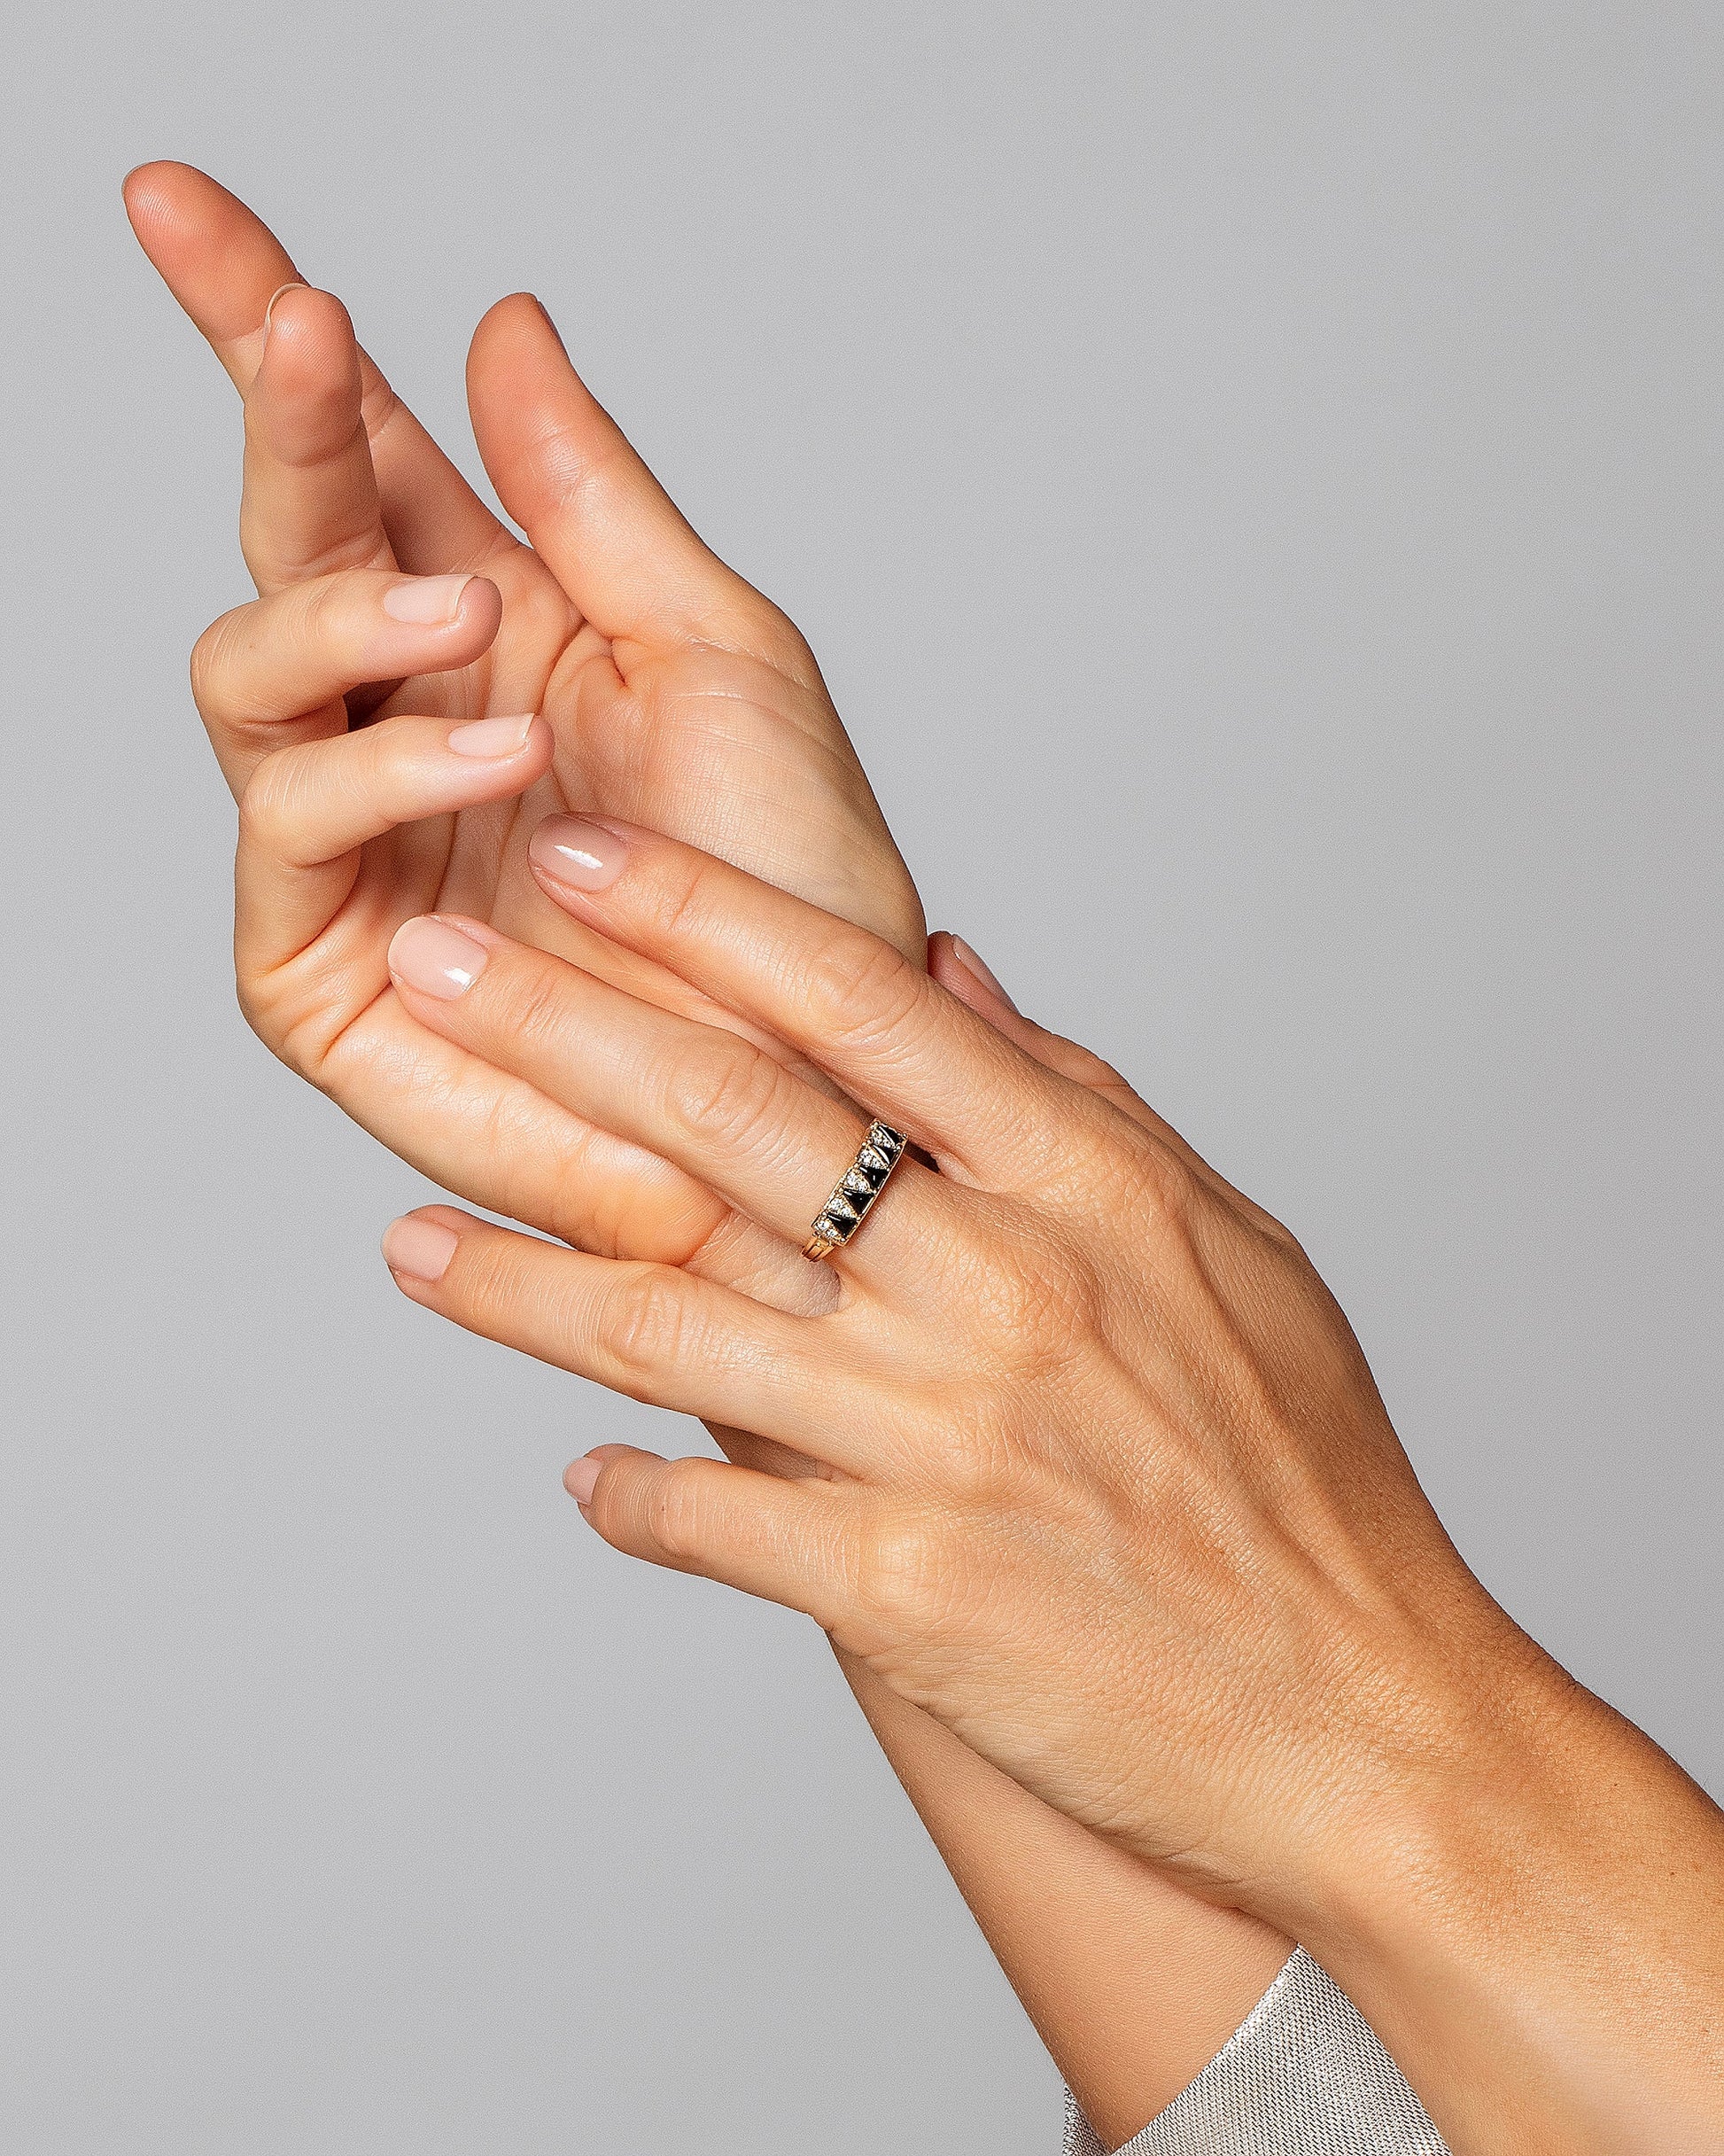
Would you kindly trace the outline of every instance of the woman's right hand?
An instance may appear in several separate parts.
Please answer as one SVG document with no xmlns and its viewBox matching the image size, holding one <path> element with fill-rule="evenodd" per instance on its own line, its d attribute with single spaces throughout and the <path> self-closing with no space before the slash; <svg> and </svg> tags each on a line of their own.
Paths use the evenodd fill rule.
<svg viewBox="0 0 1724 2156">
<path fill-rule="evenodd" d="M 913 958 L 923 947 L 918 899 L 804 648 L 782 619 L 706 556 L 575 379 L 532 311 L 507 310 L 533 365 L 525 385 L 494 334 L 480 339 L 470 377 L 475 411 L 515 512 L 594 589 L 700 588 L 785 658 L 780 674 L 711 634 L 672 645 L 607 704 L 610 662 L 571 627 L 567 595 L 539 554 L 515 542 L 369 368 L 335 300 L 295 285 L 279 295 L 261 366 L 260 325 L 292 265 L 251 213 L 202 175 L 169 165 L 135 175 L 128 197 L 151 255 L 246 397 L 247 451 L 241 534 L 262 596 L 223 619 L 199 648 L 198 699 L 236 791 L 250 802 L 240 866 L 240 987 L 259 1031 L 400 1152 L 450 1189 L 596 1250 L 675 1259 L 788 1308 L 818 1306 L 833 1282 L 706 1187 L 402 1016 L 381 957 L 400 914 L 433 904 L 450 869 L 448 899 L 682 1008 L 709 1008 L 676 975 L 656 976 L 546 901 L 501 837 L 512 813 L 573 764 L 572 785 L 710 844 L 877 929 Z M 1287 1950 L 1267 1930 L 1201 1905 L 1036 1803 L 922 1716 L 888 1701 L 853 1664 L 846 1673 L 1037 2027 L 1091 2117 L 1121 2140 L 1189 2081 L 1254 2004 Z M 473 759 L 450 737 L 465 719 L 531 707 L 549 714 L 514 754 Z M 928 962 L 1004 1024 L 1021 1024 L 945 938 L 934 940 Z M 583 489 L 569 449 L 583 432 L 612 453 L 609 490 Z M 720 1447 L 791 1473 L 806 1463 L 718 1425 Z M 329 863 L 332 818 L 356 812 L 375 837 Z M 387 695 L 393 718 L 350 732 Z M 448 619 L 403 622 L 399 594 L 418 608 Z M 545 736 L 571 717 L 549 772 Z M 431 823 L 387 825 L 431 806 Z"/>
<path fill-rule="evenodd" d="M 241 390 L 246 414 L 242 542 L 260 596 L 214 622 L 193 656 L 194 693 L 241 813 L 236 869 L 236 956 L 241 1005 L 266 1043 L 397 1152 L 447 1187 L 586 1248 L 707 1263 L 729 1276 L 778 1260 L 693 1181 L 452 1048 L 406 1016 L 390 985 L 385 951 L 400 922 L 435 906 L 455 907 L 687 1008 L 687 985 L 580 928 L 544 899 L 525 867 L 525 832 L 548 810 L 583 806 L 659 822 L 871 925 L 920 961 L 925 937 L 919 899 L 805 643 L 783 615 L 706 549 L 574 373 L 542 309 L 524 296 L 501 302 L 479 326 L 469 361 L 469 394 L 480 448 L 503 501 L 531 536 L 524 546 L 485 507 L 359 349 L 341 303 L 301 284 L 282 247 L 250 211 L 203 174 L 167 163 L 129 175 L 126 204 L 147 251 Z M 810 1288 L 792 1252 L 780 1266 L 787 1293 Z"/>
</svg>

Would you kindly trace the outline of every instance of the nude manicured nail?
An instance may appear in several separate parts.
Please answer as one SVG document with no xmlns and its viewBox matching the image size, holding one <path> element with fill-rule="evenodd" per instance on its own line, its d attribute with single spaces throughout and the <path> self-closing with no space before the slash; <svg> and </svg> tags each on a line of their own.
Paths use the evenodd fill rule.
<svg viewBox="0 0 1724 2156">
<path fill-rule="evenodd" d="M 954 953 L 964 966 L 987 988 L 1014 1013 L 1018 1012 L 1018 1007 L 991 970 L 971 946 L 953 933 L 951 940 Z"/>
<path fill-rule="evenodd" d="M 565 1472 L 564 1487 L 579 1505 L 584 1506 L 590 1503 L 602 1470 L 602 1461 L 588 1455 L 574 1462 Z"/>
<path fill-rule="evenodd" d="M 393 1221 L 382 1237 L 382 1252 L 391 1271 L 430 1284 L 441 1279 L 458 1247 L 459 1238 L 447 1225 L 409 1215 Z"/>
<path fill-rule="evenodd" d="M 455 753 L 473 759 L 503 759 L 518 753 L 526 744 L 536 714 L 498 716 L 455 726 L 447 736 L 447 747 Z"/>
<path fill-rule="evenodd" d="M 455 619 L 462 593 L 472 579 L 467 574 L 448 574 L 408 580 L 392 587 L 382 595 L 383 611 L 398 622 L 416 626 L 443 626 Z"/>
<path fill-rule="evenodd" d="M 406 922 L 397 931 L 389 948 L 388 962 L 392 974 L 411 988 L 439 1000 L 452 1000 L 467 992 L 485 967 L 489 953 L 482 945 L 456 929 L 432 917 L 420 917 Z"/>
<path fill-rule="evenodd" d="M 598 891 L 611 886 L 625 864 L 628 847 L 616 832 L 573 817 L 557 817 L 540 825 L 530 843 L 530 855 L 534 866 L 549 879 L 579 891 Z"/>
</svg>

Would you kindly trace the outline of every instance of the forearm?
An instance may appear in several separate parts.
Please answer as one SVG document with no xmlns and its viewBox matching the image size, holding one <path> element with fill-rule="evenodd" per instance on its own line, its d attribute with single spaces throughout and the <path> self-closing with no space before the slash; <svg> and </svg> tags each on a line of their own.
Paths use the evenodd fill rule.
<svg viewBox="0 0 1724 2156">
<path fill-rule="evenodd" d="M 1197 2075 L 1250 2012 L 1290 1954 L 1290 1942 L 1268 1924 L 1200 1901 L 1138 1858 L 1100 1840 L 1021 1787 L 851 1659 L 838 1657 L 874 1732 L 1035 2027 L 1090 2120 L 1110 2148 L 1126 2141 Z"/>
<path fill-rule="evenodd" d="M 1346 1850 L 1314 1892 L 1283 1912 L 1376 2028 L 1457 2153 L 1695 2156 L 1724 2145 L 1724 1814 L 1649 1740 L 1517 1635 L 1482 1700 L 1476 1687 L 1436 1706 L 1432 1726 L 1449 1732 L 1386 1807 L 1354 1815 Z"/>
</svg>

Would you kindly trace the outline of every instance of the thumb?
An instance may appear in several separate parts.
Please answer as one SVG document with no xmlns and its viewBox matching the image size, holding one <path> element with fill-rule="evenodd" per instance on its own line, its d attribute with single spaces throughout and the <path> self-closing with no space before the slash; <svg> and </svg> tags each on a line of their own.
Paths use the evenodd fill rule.
<svg viewBox="0 0 1724 2156">
<path fill-rule="evenodd" d="M 854 1533 L 846 1486 L 811 1478 L 791 1480 L 698 1455 L 668 1459 L 629 1446 L 602 1446 L 571 1464 L 563 1483 L 590 1523 L 616 1549 L 648 1561 L 703 1576 L 804 1612 L 829 1631 L 845 1613 L 843 1585 L 856 1572 L 846 1554 Z"/>
<path fill-rule="evenodd" d="M 605 636 L 653 644 L 697 634 L 717 641 L 732 614 L 741 622 L 767 604 L 703 543 L 617 425 L 577 375 L 543 307 L 529 294 L 516 294 L 495 304 L 479 323 L 470 350 L 467 374 L 470 409 L 480 455 L 500 497 L 580 613 Z"/>
</svg>

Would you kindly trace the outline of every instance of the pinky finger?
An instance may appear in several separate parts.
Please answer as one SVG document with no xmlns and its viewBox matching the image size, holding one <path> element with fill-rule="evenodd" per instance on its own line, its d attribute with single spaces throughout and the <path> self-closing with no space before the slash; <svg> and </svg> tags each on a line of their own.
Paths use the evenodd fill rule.
<svg viewBox="0 0 1724 2156">
<path fill-rule="evenodd" d="M 399 826 L 517 796 L 548 767 L 553 744 L 550 728 L 530 713 L 454 725 L 446 719 L 402 715 L 351 732 L 278 749 L 255 767 L 240 798 L 240 830 L 236 872 L 236 947 L 242 974 L 265 972 L 303 951 L 326 927 L 353 886 L 360 847 Z"/>
<path fill-rule="evenodd" d="M 572 1463 L 564 1484 L 600 1536 L 625 1554 L 718 1582 L 808 1614 L 829 1631 L 843 1618 L 843 1584 L 854 1569 L 846 1557 L 853 1526 L 852 1489 L 819 1481 L 788 1480 L 701 1456 L 666 1459 L 634 1448 L 607 1445 Z"/>
<path fill-rule="evenodd" d="M 435 1205 L 393 1222 L 383 1239 L 384 1258 L 406 1295 L 466 1328 L 648 1404 L 762 1434 L 851 1474 L 865 1465 L 871 1441 L 860 1416 L 854 1424 L 831 1413 L 833 1364 L 829 1343 L 818 1364 L 812 1351 L 819 1319 L 795 1317 L 675 1265 L 599 1258 L 483 1221 L 453 1208 Z"/>
</svg>

